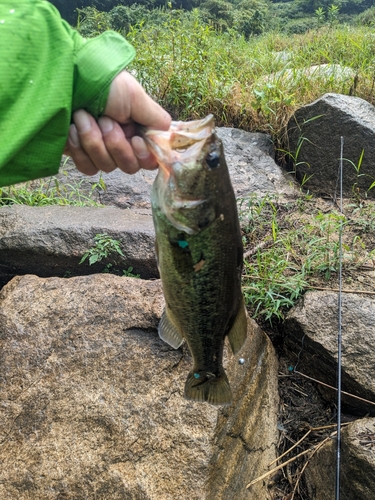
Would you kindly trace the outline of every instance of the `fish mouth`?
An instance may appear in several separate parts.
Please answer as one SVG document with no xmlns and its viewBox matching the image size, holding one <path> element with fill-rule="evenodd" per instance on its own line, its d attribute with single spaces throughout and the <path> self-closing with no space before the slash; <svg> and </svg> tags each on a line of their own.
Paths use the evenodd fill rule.
<svg viewBox="0 0 375 500">
<path fill-rule="evenodd" d="M 201 140 L 205 140 L 211 136 L 214 128 L 214 118 L 212 113 L 203 119 L 185 122 L 181 121 L 172 121 L 168 131 L 164 131 L 142 128 L 142 135 L 146 140 L 152 137 L 152 141 L 160 144 L 159 139 L 154 140 L 157 137 L 167 141 L 172 149 L 178 150 L 180 148 L 185 148 Z M 154 144 L 150 144 L 151 148 Z"/>
<path fill-rule="evenodd" d="M 211 114 L 201 120 L 185 122 L 181 121 L 172 121 L 169 131 L 164 131 L 142 128 L 141 133 L 148 147 L 157 159 L 160 167 L 170 176 L 173 171 L 173 164 L 187 164 L 197 158 L 206 141 L 211 137 L 215 127 L 213 114 Z"/>
<path fill-rule="evenodd" d="M 197 199 L 181 193 L 176 181 L 176 171 L 181 168 L 188 168 L 194 165 L 207 141 L 212 136 L 215 127 L 213 114 L 211 114 L 203 119 L 185 122 L 181 121 L 172 121 L 169 131 L 164 131 L 141 128 L 141 134 L 145 141 L 148 148 L 156 158 L 160 167 L 159 174 L 163 179 L 163 183 L 161 184 L 159 200 L 161 209 L 172 224 L 178 229 L 184 231 L 189 234 L 194 234 L 197 232 L 196 228 L 189 227 L 176 220 L 172 213 L 182 209 L 189 209 L 197 207 L 206 201 L 205 199 Z"/>
</svg>

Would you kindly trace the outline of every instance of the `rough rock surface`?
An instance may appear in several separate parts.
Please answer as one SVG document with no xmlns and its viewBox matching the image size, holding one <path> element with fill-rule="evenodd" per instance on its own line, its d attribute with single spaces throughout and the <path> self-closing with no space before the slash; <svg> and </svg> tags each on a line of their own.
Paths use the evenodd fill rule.
<svg viewBox="0 0 375 500">
<path fill-rule="evenodd" d="M 222 409 L 188 401 L 183 398 L 183 386 L 192 361 L 185 347 L 174 350 L 160 340 L 155 329 L 162 310 L 163 300 L 159 281 L 146 281 L 107 275 L 93 275 L 68 279 L 27 276 L 15 278 L 0 291 L 0 354 L 1 360 L 0 395 L 0 499 L 5 500 L 80 500 L 87 499 L 108 500 L 242 499 L 263 500 L 267 497 L 265 484 L 259 483 L 251 490 L 244 488 L 248 482 L 264 472 L 266 465 L 275 458 L 277 437 L 276 420 L 278 399 L 277 390 L 277 364 L 273 348 L 264 333 L 250 319 L 248 339 L 236 358 L 226 352 L 225 364 L 234 394 L 234 405 Z M 238 364 L 239 355 L 245 359 L 245 365 Z"/>
<path fill-rule="evenodd" d="M 337 371 L 338 300 L 338 294 L 334 292 L 322 292 L 316 291 L 306 293 L 302 300 L 288 313 L 283 326 L 285 337 L 285 345 L 292 355 L 298 370 L 330 385 L 336 387 Z M 370 298 L 354 294 L 344 293 L 342 297 L 342 389 L 347 392 L 375 402 L 375 368 L 373 351 L 375 339 L 375 301 Z M 375 406 L 367 404 L 363 401 L 343 396 L 343 406 L 351 413 L 364 415 L 368 413 L 375 415 Z M 337 398 L 336 393 L 323 391 L 326 396 Z"/>
<path fill-rule="evenodd" d="M 230 173 L 236 197 L 242 197 L 254 193 L 262 194 L 271 193 L 292 194 L 294 182 L 274 161 L 274 149 L 269 135 L 258 133 L 251 133 L 238 129 L 224 128 L 216 128 L 218 136 L 223 142 L 226 159 Z M 132 176 L 125 175 L 117 170 L 109 174 L 102 173 L 101 175 L 107 189 L 103 191 L 95 191 L 96 200 L 105 205 L 113 205 L 122 208 L 151 209 L 150 200 L 151 188 L 157 172 L 142 170 Z M 68 161 L 61 169 L 61 173 L 57 177 L 60 183 L 69 184 L 80 183 L 84 193 L 91 193 L 93 185 L 99 181 L 99 174 L 91 177 L 84 176 L 76 170 L 72 162 Z M 64 171 L 69 175 L 64 175 Z"/>
<path fill-rule="evenodd" d="M 140 274 L 142 278 L 150 278 L 159 277 L 154 254 L 154 242 L 155 234 L 151 216 L 111 207 L 100 208 L 92 207 L 55 206 L 33 207 L 14 205 L 0 208 L 0 287 L 15 275 L 34 274 L 41 276 L 63 276 L 67 274 L 86 274 L 103 271 L 106 261 L 90 266 L 87 260 L 79 265 L 81 258 L 88 249 L 94 246 L 94 238 L 96 234 L 107 233 L 111 238 L 119 240 L 125 257 L 115 254 L 108 259 L 112 264 L 115 260 L 120 272 L 132 265 L 134 273 Z"/>
<path fill-rule="evenodd" d="M 366 418 L 352 423 L 343 429 L 341 435 L 341 457 L 340 480 L 340 500 L 370 500 L 374 499 L 375 483 L 375 418 Z M 306 478 L 311 500 L 332 500 L 335 496 L 336 448 L 336 441 L 333 439 L 320 448 L 310 460 L 306 470 Z"/>
<path fill-rule="evenodd" d="M 359 188 L 363 194 L 368 190 L 375 178 L 375 169 L 373 161 L 375 153 L 375 107 L 361 98 L 329 93 L 312 103 L 298 109 L 288 123 L 288 134 L 290 150 L 296 152 L 301 141 L 303 141 L 296 162 L 297 177 L 301 180 L 308 179 L 303 186 L 318 193 L 333 196 L 336 190 L 341 146 L 341 137 L 344 137 L 343 187 L 344 195 L 352 196 L 353 190 Z M 357 166 L 363 149 L 364 157 L 358 173 L 350 161 Z M 375 196 L 375 188 L 368 191 L 368 196 Z"/>
</svg>

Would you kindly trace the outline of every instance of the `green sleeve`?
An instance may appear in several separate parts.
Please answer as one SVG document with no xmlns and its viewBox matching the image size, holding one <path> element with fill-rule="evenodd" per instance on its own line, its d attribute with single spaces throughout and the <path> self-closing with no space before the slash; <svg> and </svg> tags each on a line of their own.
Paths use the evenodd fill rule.
<svg viewBox="0 0 375 500">
<path fill-rule="evenodd" d="M 108 31 L 95 38 L 85 40 L 63 20 L 53 5 L 44 0 L 1 0 L 0 5 L 0 187 L 57 173 L 67 137 L 73 111 L 83 108 L 98 118 L 104 111 L 111 81 L 134 58 L 135 50 L 119 33 Z"/>
</svg>

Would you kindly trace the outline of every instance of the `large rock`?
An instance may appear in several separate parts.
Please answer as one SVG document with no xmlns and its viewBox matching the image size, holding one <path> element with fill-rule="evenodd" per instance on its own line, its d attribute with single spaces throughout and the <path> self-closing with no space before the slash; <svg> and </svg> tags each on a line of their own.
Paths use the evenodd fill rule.
<svg viewBox="0 0 375 500">
<path fill-rule="evenodd" d="M 224 128 L 216 128 L 217 134 L 222 141 L 225 149 L 225 155 L 232 181 L 236 197 L 243 197 L 253 193 L 262 195 L 270 193 L 292 194 L 294 182 L 274 161 L 274 148 L 269 135 L 258 133 L 251 133 L 238 129 Z M 77 171 L 71 160 L 64 160 L 57 179 L 70 191 L 69 185 L 80 185 L 80 190 L 87 195 L 92 195 L 95 200 L 105 205 L 113 205 L 122 208 L 151 209 L 150 200 L 151 188 L 156 175 L 156 171 L 142 170 L 131 176 L 127 175 L 117 169 L 109 174 L 102 173 L 91 177 L 85 176 Z M 106 190 L 94 189 L 91 188 L 99 182 L 101 176 L 106 186 Z"/>
<path fill-rule="evenodd" d="M 85 274 L 102 271 L 107 262 L 116 262 L 116 267 L 121 271 L 132 265 L 134 273 L 139 273 L 143 279 L 158 277 L 158 273 L 154 253 L 154 241 L 155 235 L 151 216 L 132 211 L 109 207 L 101 208 L 91 207 L 57 206 L 33 207 L 14 205 L 0 208 L 0 287 L 16 275 L 32 273 L 43 277 Z M 93 247 L 95 234 L 106 233 L 112 238 L 120 241 L 122 251 L 124 255 L 114 254 L 106 260 L 89 267 L 88 260 L 79 265 L 81 258 L 87 250 Z"/>
<path fill-rule="evenodd" d="M 341 456 L 340 479 L 340 500 L 370 500 L 374 499 L 375 483 L 375 418 L 366 418 L 352 423 L 343 429 L 341 433 Z M 311 500 L 332 500 L 335 496 L 336 448 L 336 440 L 333 439 L 319 449 L 309 461 L 306 471 L 306 480 Z"/>
<path fill-rule="evenodd" d="M 273 348 L 264 333 L 250 319 L 247 341 L 238 356 L 225 353 L 225 364 L 234 395 L 234 405 L 222 409 L 185 400 L 183 396 L 184 383 L 191 366 L 191 359 L 185 347 L 174 350 L 160 340 L 155 329 L 161 314 L 163 302 L 160 281 L 146 281 L 107 275 L 95 275 L 68 279 L 27 276 L 15 278 L 0 291 L 0 348 L 1 366 L 0 389 L 0 499 L 5 500 L 81 500 L 85 499 L 110 500 L 130 499 L 157 500 L 191 499 L 200 500 L 263 499 L 267 496 L 265 484 L 257 483 L 250 492 L 245 485 L 263 472 L 276 455 L 277 431 L 277 364 Z M 238 364 L 238 357 L 245 358 L 245 364 Z"/>
<path fill-rule="evenodd" d="M 337 370 L 338 302 L 338 294 L 333 292 L 323 292 L 315 291 L 306 293 L 302 300 L 287 314 L 283 327 L 285 335 L 285 345 L 291 354 L 293 363 L 297 364 L 297 370 L 336 388 Z M 369 404 L 361 400 L 343 396 L 343 407 L 348 411 L 355 414 L 368 414 L 375 415 L 375 366 L 374 362 L 375 348 L 375 301 L 369 298 L 355 294 L 344 293 L 342 297 L 342 390 L 373 402 Z M 320 385 L 324 395 L 330 398 L 337 398 L 336 392 L 327 391 Z"/>
<path fill-rule="evenodd" d="M 375 178 L 375 168 L 373 160 L 375 153 L 375 107 L 360 98 L 337 94 L 326 94 L 317 100 L 297 110 L 288 123 L 289 149 L 296 154 L 302 140 L 302 144 L 295 162 L 296 173 L 300 181 L 308 179 L 303 186 L 318 193 L 333 196 L 337 188 L 337 184 L 341 143 L 341 137 L 344 137 L 343 168 L 343 185 L 344 195 L 351 196 L 359 190 L 362 195 L 375 196 L 375 188 L 368 191 Z M 358 173 L 351 162 L 357 166 L 363 149 L 364 157 Z"/>
</svg>

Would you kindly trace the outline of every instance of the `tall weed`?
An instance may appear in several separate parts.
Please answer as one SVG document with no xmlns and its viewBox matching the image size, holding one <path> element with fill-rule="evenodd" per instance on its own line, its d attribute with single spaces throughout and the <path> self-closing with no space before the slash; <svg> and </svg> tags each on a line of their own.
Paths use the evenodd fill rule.
<svg viewBox="0 0 375 500">
<path fill-rule="evenodd" d="M 357 95 L 374 104 L 375 37 L 371 28 L 364 26 L 323 26 L 303 34 L 287 36 L 283 33 L 272 32 L 246 39 L 233 28 L 220 32 L 205 21 L 197 8 L 189 12 L 170 9 L 156 9 L 152 14 L 121 31 L 137 49 L 137 56 L 129 69 L 153 97 L 172 113 L 175 119 L 193 119 L 213 112 L 218 125 L 240 127 L 247 130 L 271 132 L 277 145 L 283 144 L 283 135 L 287 121 L 295 109 L 314 100 L 327 92 Z M 85 18 L 82 29 L 89 30 L 90 26 L 95 35 L 102 29 L 108 29 L 108 14 L 102 15 L 96 11 L 85 9 Z M 322 64 L 330 65 L 324 70 L 310 68 Z"/>
</svg>

